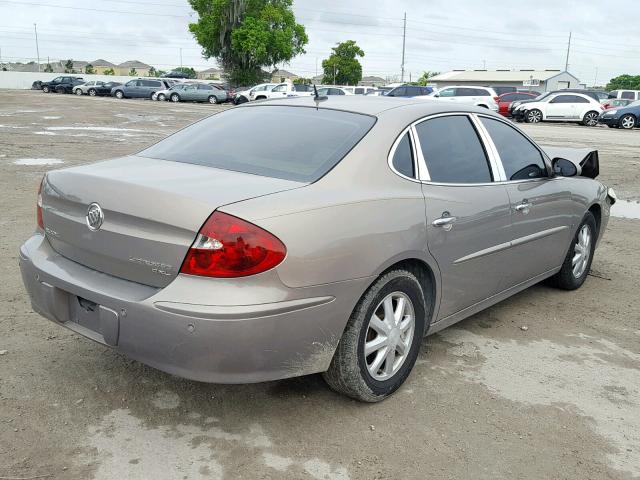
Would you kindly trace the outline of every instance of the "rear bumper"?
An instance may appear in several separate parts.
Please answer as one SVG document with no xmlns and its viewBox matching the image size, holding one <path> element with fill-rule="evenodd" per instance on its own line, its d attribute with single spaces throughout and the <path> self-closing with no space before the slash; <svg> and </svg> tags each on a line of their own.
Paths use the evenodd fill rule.
<svg viewBox="0 0 640 480">
<path fill-rule="evenodd" d="M 290 289 L 279 282 L 280 287 L 271 287 L 272 301 L 266 301 L 264 289 L 253 291 L 245 285 L 242 293 L 246 301 L 241 305 L 225 305 L 222 297 L 234 299 L 236 295 L 214 280 L 179 275 L 167 288 L 159 289 L 113 277 L 90 269 L 65 258 L 56 253 L 42 234 L 37 233 L 20 248 L 20 266 L 24 283 L 34 310 L 50 320 L 105 345 L 111 346 L 129 357 L 169 373 L 194 380 L 218 383 L 248 383 L 272 380 L 320 372 L 327 369 L 348 318 L 357 300 L 369 283 L 367 279 L 302 289 Z M 203 299 L 214 300 L 218 305 L 193 303 L 194 290 L 199 290 Z M 272 276 L 260 281 L 272 283 L 277 274 L 273 271 Z M 210 281 L 210 292 L 201 290 Z"/>
</svg>

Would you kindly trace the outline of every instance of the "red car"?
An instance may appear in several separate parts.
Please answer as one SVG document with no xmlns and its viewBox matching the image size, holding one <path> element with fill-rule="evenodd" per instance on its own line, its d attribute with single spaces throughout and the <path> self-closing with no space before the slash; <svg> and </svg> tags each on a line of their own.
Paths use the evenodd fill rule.
<svg viewBox="0 0 640 480">
<path fill-rule="evenodd" d="M 498 113 L 506 117 L 510 116 L 509 112 L 509 108 L 510 104 L 514 101 L 523 100 L 527 100 L 532 99 L 538 96 L 538 93 L 520 92 L 507 92 L 495 98 L 499 108 Z"/>
</svg>

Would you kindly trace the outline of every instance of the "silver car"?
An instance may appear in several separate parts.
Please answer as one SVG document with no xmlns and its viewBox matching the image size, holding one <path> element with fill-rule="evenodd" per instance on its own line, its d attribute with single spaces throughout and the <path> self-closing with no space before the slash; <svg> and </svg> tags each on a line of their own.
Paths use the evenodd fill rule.
<svg viewBox="0 0 640 480">
<path fill-rule="evenodd" d="M 158 369 L 198 381 L 226 383 L 258 382 L 321 372 L 331 388 L 362 401 L 377 402 L 397 390 L 412 370 L 424 335 L 434 333 L 545 279 L 562 289 L 576 289 L 586 280 L 595 249 L 605 230 L 615 195 L 597 180 L 598 151 L 541 148 L 511 123 L 485 109 L 450 103 L 353 95 L 331 97 L 322 101 L 306 98 L 250 103 L 207 117 L 133 156 L 49 172 L 42 181 L 37 202 L 37 231 L 20 249 L 20 269 L 34 309 L 50 320 Z M 245 131 L 252 131 L 252 141 L 246 142 Z"/>
</svg>

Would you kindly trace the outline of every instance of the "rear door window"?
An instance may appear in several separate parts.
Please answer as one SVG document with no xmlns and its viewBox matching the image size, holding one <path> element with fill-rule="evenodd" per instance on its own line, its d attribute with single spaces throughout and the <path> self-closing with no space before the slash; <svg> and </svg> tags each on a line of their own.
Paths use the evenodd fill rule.
<svg viewBox="0 0 640 480">
<path fill-rule="evenodd" d="M 635 92 L 629 91 L 623 91 L 621 94 L 620 98 L 625 99 L 631 99 L 631 100 L 635 99 Z"/>
<path fill-rule="evenodd" d="M 480 117 L 483 124 L 490 135 L 494 143 L 502 161 L 506 176 L 509 181 L 522 180 L 527 180 L 548 177 L 546 166 L 541 153 L 525 136 L 510 126 L 498 120 L 486 117 Z"/>
<path fill-rule="evenodd" d="M 420 145 L 423 153 L 431 181 L 441 183 L 459 183 L 474 184 L 491 182 L 493 178 L 491 173 L 487 156 L 477 132 L 470 119 L 465 115 L 457 115 L 434 118 L 424 121 L 416 126 Z"/>
<path fill-rule="evenodd" d="M 216 168 L 303 182 L 315 182 L 334 167 L 367 133 L 375 122 L 375 118 L 368 115 L 320 108 L 271 105 L 264 105 L 230 109 L 202 120 L 178 132 L 141 152 L 140 156 L 201 165 Z M 252 142 L 246 142 L 246 132 L 251 132 Z"/>
</svg>

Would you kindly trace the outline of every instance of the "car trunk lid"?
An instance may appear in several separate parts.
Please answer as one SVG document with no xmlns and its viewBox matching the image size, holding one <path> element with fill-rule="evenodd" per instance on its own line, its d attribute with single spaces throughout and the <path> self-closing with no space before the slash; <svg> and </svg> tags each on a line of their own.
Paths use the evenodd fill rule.
<svg viewBox="0 0 640 480">
<path fill-rule="evenodd" d="M 61 255 L 95 270 L 129 280 L 156 287 L 163 287 L 169 284 L 178 273 L 182 262 L 199 229 L 214 210 L 221 206 L 302 186 L 304 183 L 184 163 L 131 156 L 96 164 L 49 172 L 43 187 L 43 216 L 46 236 L 54 249 Z M 89 228 L 87 216 L 91 204 L 99 205 L 103 215 L 102 223 L 96 231 Z"/>
</svg>

